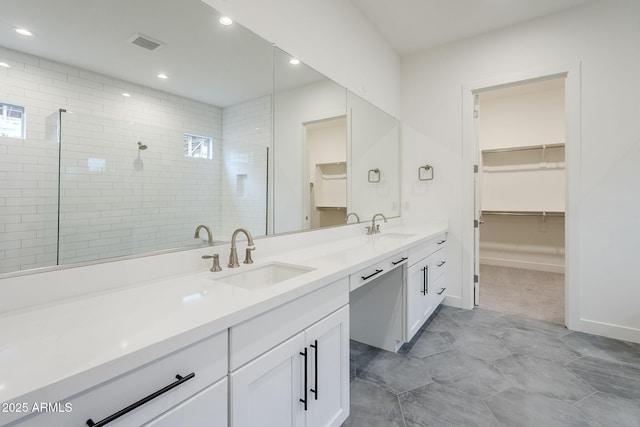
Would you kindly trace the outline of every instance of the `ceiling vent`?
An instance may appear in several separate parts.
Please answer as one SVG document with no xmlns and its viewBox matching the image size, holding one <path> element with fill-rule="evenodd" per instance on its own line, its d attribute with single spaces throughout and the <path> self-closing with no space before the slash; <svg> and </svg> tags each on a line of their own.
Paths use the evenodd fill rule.
<svg viewBox="0 0 640 427">
<path fill-rule="evenodd" d="M 128 41 L 133 44 L 141 47 L 151 51 L 155 51 L 164 45 L 164 43 L 158 40 L 139 34 L 134 34 Z"/>
</svg>

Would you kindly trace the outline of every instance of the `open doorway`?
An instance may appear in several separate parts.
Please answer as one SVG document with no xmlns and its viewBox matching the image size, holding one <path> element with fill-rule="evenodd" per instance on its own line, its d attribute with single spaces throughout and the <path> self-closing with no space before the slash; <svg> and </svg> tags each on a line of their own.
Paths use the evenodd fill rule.
<svg viewBox="0 0 640 427">
<path fill-rule="evenodd" d="M 304 184 L 303 211 L 305 215 L 306 228 L 316 228 L 337 225 L 345 223 L 347 203 L 347 132 L 346 115 L 322 120 L 304 123 L 305 145 L 305 159 Z"/>
<path fill-rule="evenodd" d="M 476 128 L 478 171 L 476 175 L 476 208 L 479 212 L 478 235 L 476 250 L 479 271 L 476 289 L 476 305 L 496 311 L 511 313 L 565 325 L 565 203 L 566 199 L 565 152 L 566 125 L 565 108 L 565 77 L 563 76 L 476 92 Z"/>
</svg>

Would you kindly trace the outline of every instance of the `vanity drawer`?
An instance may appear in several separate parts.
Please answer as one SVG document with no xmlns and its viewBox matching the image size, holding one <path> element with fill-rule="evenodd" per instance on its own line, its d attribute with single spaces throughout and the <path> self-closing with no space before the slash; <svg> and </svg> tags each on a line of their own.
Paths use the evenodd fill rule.
<svg viewBox="0 0 640 427">
<path fill-rule="evenodd" d="M 446 250 L 441 250 L 432 255 L 432 261 L 431 265 L 432 277 L 431 275 L 432 280 L 436 280 L 445 273 L 447 264 Z"/>
<path fill-rule="evenodd" d="M 227 375 L 227 330 L 217 334 L 100 384 L 60 402 L 55 412 L 44 412 L 25 418 L 23 422 L 18 421 L 17 425 L 21 427 L 42 426 L 71 426 L 86 427 L 89 419 L 97 423 L 157 392 L 158 396 L 152 399 L 108 423 L 108 427 L 125 426 L 139 426 L 187 399 Z M 175 385 L 163 393 L 159 393 L 164 387 Z M 175 377 L 181 375 L 182 380 Z"/>
<path fill-rule="evenodd" d="M 406 264 L 408 257 L 407 252 L 405 251 L 363 269 L 349 276 L 349 287 L 350 291 L 354 291 L 356 289 L 394 269 Z"/>
<path fill-rule="evenodd" d="M 435 238 L 423 244 L 418 245 L 409 249 L 408 254 L 408 265 L 411 266 L 427 257 L 436 252 L 442 249 L 446 246 L 446 233 L 443 233 Z"/>
<path fill-rule="evenodd" d="M 230 351 L 230 371 L 233 371 L 316 322 L 349 303 L 349 295 L 348 280 L 346 277 L 333 283 L 243 322 L 230 328 L 230 337 L 229 341 Z"/>
<path fill-rule="evenodd" d="M 433 301 L 432 303 L 434 309 L 441 304 L 445 297 L 446 289 L 446 275 L 442 275 L 437 279 L 436 279 L 432 286 L 433 291 L 432 292 Z"/>
</svg>

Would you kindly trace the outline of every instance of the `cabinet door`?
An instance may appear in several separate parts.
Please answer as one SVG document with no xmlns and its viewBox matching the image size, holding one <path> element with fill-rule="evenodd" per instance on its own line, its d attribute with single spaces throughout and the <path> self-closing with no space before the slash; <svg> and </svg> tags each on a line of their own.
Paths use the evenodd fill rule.
<svg viewBox="0 0 640 427">
<path fill-rule="evenodd" d="M 422 325 L 421 311 L 422 299 L 424 299 L 424 276 L 423 271 L 424 265 L 419 263 L 409 268 L 408 267 L 406 286 L 406 302 L 406 335 L 405 340 L 410 341 Z"/>
<path fill-rule="evenodd" d="M 301 353 L 305 346 L 305 334 L 301 332 L 254 360 L 230 374 L 231 385 L 230 390 L 230 427 L 295 427 L 304 425 L 304 407 L 300 400 L 303 396 L 303 389 L 302 372 L 304 359 Z"/>
<path fill-rule="evenodd" d="M 228 382 L 227 377 L 210 386 L 195 395 L 154 420 L 144 425 L 146 427 L 160 427 L 193 426 L 228 427 L 227 414 L 228 410 L 227 403 L 227 386 Z"/>
<path fill-rule="evenodd" d="M 310 327 L 306 332 L 306 346 L 309 353 L 307 375 L 307 390 L 308 402 L 306 414 L 306 427 L 323 427 L 340 426 L 349 414 L 349 315 L 349 307 L 346 306 Z"/>
<path fill-rule="evenodd" d="M 434 310 L 433 301 L 434 303 L 434 295 L 436 290 L 433 285 L 431 278 L 430 269 L 432 268 L 432 264 L 430 262 L 426 262 L 422 264 L 421 273 L 421 282 L 423 283 L 424 289 L 426 292 L 420 299 L 420 310 L 421 326 L 427 320 Z"/>
</svg>

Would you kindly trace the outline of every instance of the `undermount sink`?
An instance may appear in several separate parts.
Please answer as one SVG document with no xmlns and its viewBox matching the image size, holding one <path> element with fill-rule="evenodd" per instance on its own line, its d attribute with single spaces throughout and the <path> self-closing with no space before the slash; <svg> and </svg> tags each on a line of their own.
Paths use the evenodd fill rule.
<svg viewBox="0 0 640 427">
<path fill-rule="evenodd" d="M 395 233 L 383 233 L 385 234 L 380 234 L 379 237 L 381 239 L 388 238 L 399 239 L 403 239 L 410 238 L 415 236 L 415 234 Z"/>
<path fill-rule="evenodd" d="M 247 266 L 245 271 L 244 266 L 237 272 L 215 280 L 231 285 L 251 290 L 264 288 L 298 276 L 314 270 L 314 268 L 290 264 L 274 262 L 269 264 L 252 268 Z"/>
</svg>

